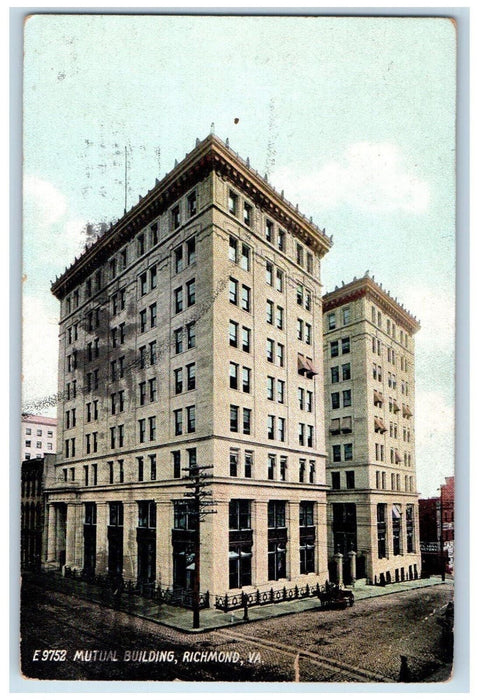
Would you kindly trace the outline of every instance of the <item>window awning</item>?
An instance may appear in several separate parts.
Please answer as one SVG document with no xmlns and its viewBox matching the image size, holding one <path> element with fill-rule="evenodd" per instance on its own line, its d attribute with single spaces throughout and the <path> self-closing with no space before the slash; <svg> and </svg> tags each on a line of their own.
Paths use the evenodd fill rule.
<svg viewBox="0 0 479 700">
<path fill-rule="evenodd" d="M 340 418 L 336 418 L 331 420 L 330 432 L 334 434 L 339 433 L 340 431 Z"/>
<path fill-rule="evenodd" d="M 306 363 L 306 359 L 303 355 L 299 354 L 298 355 L 298 370 L 299 374 L 305 374 L 310 371 L 307 364 Z"/>
<path fill-rule="evenodd" d="M 412 413 L 408 405 L 403 405 L 403 416 L 407 418 L 411 417 L 412 415 Z"/>
<path fill-rule="evenodd" d="M 393 409 L 395 413 L 399 412 L 400 410 L 398 403 L 397 403 L 396 399 L 393 399 L 392 403 L 393 405 Z"/>
<path fill-rule="evenodd" d="M 400 519 L 401 517 L 401 508 L 399 504 L 393 504 L 392 507 L 392 512 L 393 518 Z"/>
<path fill-rule="evenodd" d="M 387 431 L 387 429 L 382 419 L 377 417 L 374 418 L 374 424 L 376 430 L 376 428 L 382 433 L 383 433 Z"/>
<path fill-rule="evenodd" d="M 374 402 L 375 404 L 382 403 L 383 401 L 383 397 L 382 393 L 376 390 L 374 390 Z"/>
<path fill-rule="evenodd" d="M 348 417 L 343 417 L 341 420 L 341 428 L 342 432 L 351 432 L 352 430 L 352 417 L 350 416 L 346 416 Z"/>
<path fill-rule="evenodd" d="M 396 464 L 401 462 L 402 460 L 399 452 L 396 448 L 395 453 L 395 460 Z"/>
<path fill-rule="evenodd" d="M 314 376 L 318 374 L 318 371 L 317 371 L 309 358 L 305 358 L 305 362 L 307 366 L 308 370 L 308 375 L 310 376 Z"/>
</svg>

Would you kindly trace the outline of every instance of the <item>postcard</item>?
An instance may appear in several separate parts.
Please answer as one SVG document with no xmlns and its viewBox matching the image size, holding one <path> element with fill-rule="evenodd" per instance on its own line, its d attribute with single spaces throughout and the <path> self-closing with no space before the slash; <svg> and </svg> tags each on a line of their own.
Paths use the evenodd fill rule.
<svg viewBox="0 0 479 700">
<path fill-rule="evenodd" d="M 36 13 L 25 17 L 23 93 L 23 331 L 21 445 L 21 674 L 26 684 L 41 681 L 152 681 L 204 683 L 320 684 L 442 684 L 454 678 L 454 392 L 456 196 L 456 23 L 448 16 L 249 15 L 85 13 Z"/>
</svg>

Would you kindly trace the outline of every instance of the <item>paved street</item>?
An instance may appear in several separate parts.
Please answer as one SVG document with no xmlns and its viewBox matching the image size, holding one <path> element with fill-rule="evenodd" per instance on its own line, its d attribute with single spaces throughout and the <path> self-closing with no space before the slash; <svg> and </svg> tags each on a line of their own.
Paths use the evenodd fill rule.
<svg viewBox="0 0 479 700">
<path fill-rule="evenodd" d="M 453 594 L 452 583 L 360 600 L 345 610 L 317 610 L 244 624 L 209 632 L 188 634 L 61 593 L 43 590 L 32 581 L 23 586 L 22 650 L 23 672 L 28 677 L 48 679 L 114 680 L 255 681 L 350 682 L 394 682 L 399 680 L 402 656 L 407 656 L 407 669 L 403 668 L 411 682 L 446 680 L 450 674 L 450 664 L 442 640 L 445 609 Z M 47 650 L 66 650 L 56 655 L 58 660 L 49 660 L 54 653 Z"/>
</svg>

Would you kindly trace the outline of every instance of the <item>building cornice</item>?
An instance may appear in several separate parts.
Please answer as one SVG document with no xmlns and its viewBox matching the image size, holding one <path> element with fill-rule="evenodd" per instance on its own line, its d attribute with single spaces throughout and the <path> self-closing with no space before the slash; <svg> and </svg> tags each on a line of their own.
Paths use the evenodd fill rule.
<svg viewBox="0 0 479 700">
<path fill-rule="evenodd" d="M 380 309 L 408 331 L 411 335 L 417 332 L 420 328 L 420 323 L 416 318 L 385 290 L 372 278 L 367 274 L 363 277 L 343 285 L 332 292 L 328 293 L 323 296 L 323 312 L 325 313 L 345 304 L 364 297 L 371 299 Z"/>
<path fill-rule="evenodd" d="M 291 233 L 299 238 L 321 258 L 331 248 L 332 240 L 310 220 L 280 194 L 245 161 L 226 144 L 212 134 L 201 142 L 197 141 L 196 147 L 160 181 L 128 211 L 77 259 L 52 284 L 51 291 L 57 298 L 61 299 L 110 257 L 113 253 L 130 240 L 150 222 L 164 212 L 196 183 L 214 171 L 221 175 L 239 188 L 258 206 L 268 212 Z"/>
</svg>

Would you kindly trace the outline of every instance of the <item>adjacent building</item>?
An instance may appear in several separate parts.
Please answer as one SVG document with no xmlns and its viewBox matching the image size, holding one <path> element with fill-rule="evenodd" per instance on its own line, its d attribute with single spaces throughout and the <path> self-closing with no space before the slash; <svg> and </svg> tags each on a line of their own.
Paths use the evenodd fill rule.
<svg viewBox="0 0 479 700">
<path fill-rule="evenodd" d="M 59 441 L 55 472 L 47 485 L 48 503 L 45 566 L 122 577 L 131 581 L 189 590 L 194 566 L 195 516 L 185 495 L 184 468 L 196 465 L 212 465 L 211 494 L 215 509 L 201 524 L 201 590 L 214 594 L 322 583 L 329 577 L 326 547 L 326 457 L 323 374 L 323 307 L 321 285 L 321 261 L 332 241 L 222 141 L 210 134 L 53 283 L 52 291 L 60 302 L 59 403 Z M 414 495 L 412 482 L 407 496 L 388 492 L 380 502 L 400 503 L 405 518 Z M 414 476 L 413 464 L 393 471 Z M 401 562 L 416 562 L 412 554 L 401 558 Z M 358 489 L 364 479 L 357 470 Z M 413 393 L 404 401 L 413 406 Z"/>
<path fill-rule="evenodd" d="M 454 573 L 454 477 L 446 477 L 445 482 L 440 488 L 440 496 L 426 499 L 419 499 L 420 544 L 421 548 L 423 573 L 427 575 L 433 574 Z"/>
<path fill-rule="evenodd" d="M 21 570 L 30 569 L 39 570 L 45 553 L 44 545 L 45 525 L 45 495 L 44 491 L 48 470 L 54 468 L 55 455 L 50 454 L 43 457 L 23 460 L 21 468 Z"/>
<path fill-rule="evenodd" d="M 366 273 L 364 277 L 342 285 L 323 297 L 324 339 L 325 415 L 326 426 L 328 501 L 328 552 L 331 578 L 339 577 L 339 566 L 345 581 L 365 577 L 370 583 L 381 584 L 419 577 L 421 572 L 414 438 L 414 335 L 419 329 L 418 321 Z"/>
<path fill-rule="evenodd" d="M 45 454 L 56 453 L 57 422 L 56 419 L 47 417 L 27 414 L 23 414 L 21 421 L 21 450 L 22 460 L 37 459 L 42 458 Z"/>
</svg>

